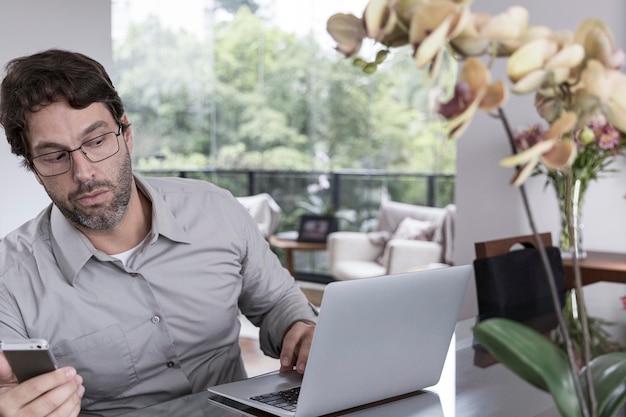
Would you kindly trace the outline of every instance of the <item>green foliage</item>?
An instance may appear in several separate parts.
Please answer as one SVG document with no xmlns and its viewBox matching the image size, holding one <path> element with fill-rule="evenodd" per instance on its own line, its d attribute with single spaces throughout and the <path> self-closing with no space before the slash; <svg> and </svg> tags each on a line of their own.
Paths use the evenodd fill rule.
<svg viewBox="0 0 626 417">
<path fill-rule="evenodd" d="M 618 351 L 625 351 L 626 349 L 613 339 L 606 327 L 616 324 L 597 317 L 588 316 L 589 344 L 590 353 L 592 358 L 611 352 Z M 577 310 L 572 306 L 577 305 L 576 290 L 572 289 L 567 293 L 563 310 L 563 318 L 571 339 L 574 352 L 577 358 L 582 358 L 584 342 L 582 324 Z M 565 351 L 565 341 L 561 333 L 560 329 L 556 328 L 553 339 L 558 346 Z"/>
<path fill-rule="evenodd" d="M 253 12 L 257 10 L 259 6 L 256 1 L 252 0 L 216 0 L 217 4 L 222 8 L 232 13 L 236 12 L 238 10 L 242 7 L 247 7 Z"/>
<path fill-rule="evenodd" d="M 307 170 L 315 168 L 314 152 L 320 151 L 330 156 L 330 170 L 351 169 L 379 169 L 403 172 L 453 173 L 455 164 L 454 147 L 444 141 L 439 122 L 431 116 L 428 94 L 432 86 L 412 65 L 401 67 L 393 54 L 378 59 L 380 65 L 399 65 L 393 70 L 367 75 L 331 51 L 322 50 L 313 37 L 300 37 L 268 25 L 252 13 L 256 10 L 255 2 L 245 0 L 223 1 L 217 4 L 233 14 L 232 20 L 216 22 L 212 37 L 202 38 L 182 30 L 174 31 L 162 26 L 154 17 L 132 27 L 124 41 L 114 45 L 114 79 L 135 130 L 136 137 L 134 153 L 139 169 L 154 167 L 191 168 L 202 162 L 217 168 L 289 169 Z M 150 160 L 155 155 L 166 155 L 166 160 Z M 173 166 L 193 160 L 194 166 Z M 204 161 L 192 155 L 205 155 Z"/>
<path fill-rule="evenodd" d="M 553 397 L 562 417 L 581 417 L 581 406 L 575 392 L 574 381 L 567 357 L 563 350 L 542 335 L 526 326 L 514 321 L 498 318 L 492 318 L 482 322 L 474 328 L 474 336 L 495 358 L 524 380 L 542 390 L 549 392 Z M 597 417 L 613 417 L 626 402 L 626 353 L 618 352 L 599 356 L 590 362 L 593 378 L 592 382 L 597 400 Z M 585 384 L 584 369 L 576 376 Z"/>
</svg>

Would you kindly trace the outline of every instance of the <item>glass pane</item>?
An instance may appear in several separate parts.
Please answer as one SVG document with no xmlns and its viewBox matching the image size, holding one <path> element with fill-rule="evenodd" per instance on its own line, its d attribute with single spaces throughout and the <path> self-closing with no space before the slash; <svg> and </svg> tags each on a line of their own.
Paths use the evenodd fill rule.
<svg viewBox="0 0 626 417">
<path fill-rule="evenodd" d="M 390 56 L 374 75 L 365 75 L 334 49 L 335 43 L 326 31 L 326 20 L 335 12 L 350 12 L 360 15 L 366 2 L 353 0 L 190 0 L 183 2 L 144 0 L 113 0 L 114 79 L 130 118 L 140 134 L 134 151 L 135 165 L 142 169 L 167 168 L 227 168 L 336 171 L 343 169 L 377 169 L 403 172 L 454 173 L 455 148 L 445 141 L 433 107 L 433 95 L 448 89 L 456 74 L 456 64 L 448 58 L 439 86 L 434 85 L 425 74 L 417 71 L 404 50 Z M 380 46 L 365 42 L 360 56 L 371 60 Z"/>
<path fill-rule="evenodd" d="M 340 229 L 367 231 L 373 229 L 382 199 L 442 207 L 454 201 L 455 144 L 446 140 L 434 108 L 435 96 L 447 94 L 456 78 L 457 64 L 447 56 L 439 84 L 433 82 L 408 59 L 409 49 L 390 55 L 375 74 L 366 75 L 335 50 L 335 43 L 326 31 L 326 19 L 336 12 L 349 12 L 361 16 L 366 0 L 184 0 L 112 0 L 113 14 L 114 70 L 112 75 L 134 129 L 134 167 L 147 175 L 171 175 L 208 180 L 239 196 L 268 192 L 283 209 L 279 231 L 298 230 L 300 216 L 308 212 L 330 210 L 340 217 Z M 323 269 L 323 254 L 311 254 L 296 259 L 300 270 L 307 261 L 311 270 Z M 360 57 L 371 61 L 381 46 L 365 42 Z"/>
</svg>

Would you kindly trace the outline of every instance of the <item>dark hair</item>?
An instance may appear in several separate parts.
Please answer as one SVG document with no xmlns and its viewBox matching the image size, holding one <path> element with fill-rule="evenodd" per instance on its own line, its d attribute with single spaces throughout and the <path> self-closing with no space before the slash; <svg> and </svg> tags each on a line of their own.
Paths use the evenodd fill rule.
<svg viewBox="0 0 626 417">
<path fill-rule="evenodd" d="M 96 102 L 106 103 L 115 120 L 121 124 L 121 118 L 124 113 L 123 104 L 103 66 L 96 61 L 80 53 L 52 49 L 32 55 L 14 59 L 7 64 L 5 77 L 0 86 L 0 123 L 4 128 L 12 153 L 24 158 L 24 165 L 31 169 L 31 154 L 27 136 L 28 127 L 26 117 L 28 113 L 35 112 L 52 103 L 64 100 L 74 109 L 83 109 Z"/>
</svg>

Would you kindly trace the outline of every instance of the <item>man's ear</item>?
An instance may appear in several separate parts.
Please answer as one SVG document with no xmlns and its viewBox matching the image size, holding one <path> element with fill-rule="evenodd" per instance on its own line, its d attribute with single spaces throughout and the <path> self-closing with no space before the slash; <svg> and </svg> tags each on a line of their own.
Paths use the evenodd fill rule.
<svg viewBox="0 0 626 417">
<path fill-rule="evenodd" d="M 121 121 L 123 125 L 127 126 L 129 127 L 123 128 L 124 132 L 123 136 L 125 141 L 125 143 L 129 153 L 131 153 L 133 148 L 133 140 L 132 129 L 128 120 L 126 113 L 125 113 L 121 116 L 120 121 Z"/>
</svg>

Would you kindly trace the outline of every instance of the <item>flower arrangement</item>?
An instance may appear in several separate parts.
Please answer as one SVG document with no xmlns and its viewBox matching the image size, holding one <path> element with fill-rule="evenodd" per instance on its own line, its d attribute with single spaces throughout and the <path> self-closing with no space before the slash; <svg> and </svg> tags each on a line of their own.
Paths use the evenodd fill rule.
<svg viewBox="0 0 626 417">
<path fill-rule="evenodd" d="M 577 309 L 580 315 L 584 347 L 583 366 L 580 372 L 556 294 L 555 281 L 541 242 L 537 239 L 547 278 L 551 286 L 556 310 L 567 353 L 546 338 L 518 323 L 502 319 L 488 319 L 474 328 L 475 337 L 498 360 L 528 382 L 551 393 L 562 416 L 613 416 L 626 401 L 626 391 L 623 386 L 626 375 L 626 352 L 613 352 L 590 359 L 589 332 L 578 263 L 578 236 L 572 211 L 574 179 L 592 180 L 608 169 L 608 165 L 624 144 L 626 129 L 626 75 L 619 71 L 625 60 L 624 52 L 616 48 L 611 30 L 600 20 L 591 18 L 580 23 L 574 31 L 554 31 L 547 27 L 529 25 L 529 11 L 516 5 L 497 15 L 471 11 L 470 0 L 369 0 L 361 17 L 339 13 L 328 18 L 327 29 L 337 43 L 337 50 L 353 60 L 354 65 L 369 73 L 375 72 L 394 48 L 408 46 L 417 68 L 427 70 L 433 79 L 438 77 L 445 53 L 450 53 L 462 63 L 452 97 L 441 100 L 439 114 L 444 118 L 449 139 L 458 138 L 465 132 L 477 110 L 488 112 L 501 120 L 514 154 L 500 161 L 501 166 L 516 168 L 511 184 L 519 188 L 531 228 L 537 236 L 524 185 L 525 179 L 541 171 L 559 184 L 559 197 L 564 203 L 568 229 L 573 248 L 573 263 L 576 277 Z M 535 106 L 547 128 L 532 128 L 523 134 L 514 135 L 503 109 L 510 93 L 535 95 Z M 497 58 L 507 59 L 506 68 L 510 86 L 502 80 L 492 80 L 490 67 Z M 356 56 L 367 38 L 380 47 L 372 61 Z"/>
<path fill-rule="evenodd" d="M 600 178 L 602 174 L 614 172 L 610 165 L 626 146 L 626 139 L 615 127 L 608 123 L 604 115 L 597 115 L 589 120 L 586 126 L 574 131 L 572 138 L 577 148 L 576 156 L 570 168 L 574 187 L 572 191 L 572 212 L 576 230 L 580 227 L 581 206 L 586 191 L 590 183 Z M 568 256 L 572 249 L 572 244 L 569 232 L 566 200 L 567 182 L 567 174 L 560 170 L 551 170 L 538 163 L 532 175 L 546 175 L 546 184 L 550 184 L 554 188 L 561 211 L 561 225 L 560 246 L 564 255 Z M 519 128 L 514 131 L 514 144 L 517 151 L 522 152 L 531 148 L 544 139 L 545 130 L 542 125 L 536 124 L 529 127 Z M 579 246 L 578 256 L 585 256 L 585 251 Z M 582 245 L 581 238 L 580 235 L 578 245 Z"/>
</svg>

